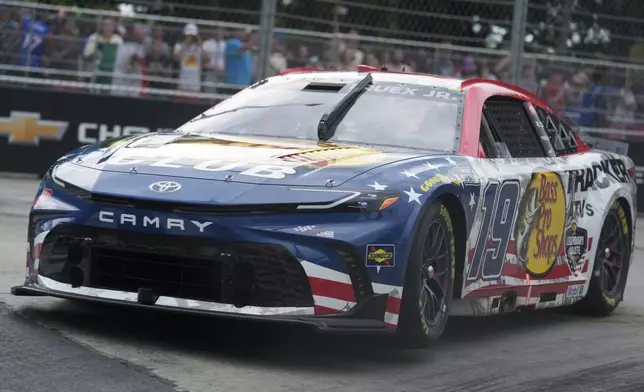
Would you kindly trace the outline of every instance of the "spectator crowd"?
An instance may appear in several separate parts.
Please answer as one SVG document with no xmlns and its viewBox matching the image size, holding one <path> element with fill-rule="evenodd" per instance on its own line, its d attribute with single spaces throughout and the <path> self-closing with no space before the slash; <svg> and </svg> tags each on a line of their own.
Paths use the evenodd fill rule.
<svg viewBox="0 0 644 392">
<path fill-rule="evenodd" d="M 190 23 L 180 27 L 149 23 L 131 23 L 111 17 L 87 20 L 64 12 L 53 16 L 29 11 L 5 13 L 0 22 L 0 73 L 46 77 L 74 81 L 87 81 L 110 86 L 108 93 L 116 95 L 141 96 L 143 87 L 158 89 L 176 89 L 189 93 L 231 93 L 256 81 L 259 37 L 251 30 L 215 28 Z M 276 34 L 273 40 L 273 49 L 268 60 L 268 77 L 293 67 L 310 67 L 337 70 L 351 70 L 362 64 L 399 72 L 420 72 L 467 79 L 477 77 L 509 82 L 510 59 L 439 49 L 434 50 L 389 48 L 361 43 L 359 31 L 352 30 L 341 39 L 338 34 L 332 40 L 306 41 Z M 577 68 L 561 64 L 528 61 L 521 69 L 519 86 L 536 94 L 569 117 L 579 126 L 637 128 L 644 121 L 644 94 L 644 78 L 634 72 L 628 75 L 610 69 L 590 68 Z M 330 24 L 333 33 L 340 33 L 339 8 Z"/>
</svg>

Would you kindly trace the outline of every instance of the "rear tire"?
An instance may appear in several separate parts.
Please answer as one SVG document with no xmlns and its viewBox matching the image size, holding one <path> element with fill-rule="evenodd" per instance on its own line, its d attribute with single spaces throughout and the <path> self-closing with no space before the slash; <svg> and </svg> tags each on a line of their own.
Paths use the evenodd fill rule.
<svg viewBox="0 0 644 392">
<path fill-rule="evenodd" d="M 453 294 L 454 272 L 456 263 L 455 256 L 455 238 L 452 220 L 447 208 L 438 200 L 430 206 L 422 217 L 412 244 L 406 270 L 406 275 L 401 308 L 401 316 L 397 331 L 397 337 L 401 345 L 408 348 L 420 348 L 427 347 L 441 336 L 446 326 Z"/>
<path fill-rule="evenodd" d="M 626 212 L 620 203 L 616 201 L 611 207 L 603 224 L 598 242 L 594 265 L 587 294 L 584 298 L 574 305 L 574 309 L 578 312 L 585 315 L 601 317 L 607 316 L 615 310 L 623 298 L 629 268 L 631 253 L 631 235 Z"/>
</svg>

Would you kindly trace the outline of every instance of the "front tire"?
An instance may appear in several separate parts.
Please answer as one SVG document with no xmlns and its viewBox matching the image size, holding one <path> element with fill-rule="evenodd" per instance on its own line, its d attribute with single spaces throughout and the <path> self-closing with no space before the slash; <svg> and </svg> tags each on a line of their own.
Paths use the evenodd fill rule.
<svg viewBox="0 0 644 392">
<path fill-rule="evenodd" d="M 603 224 L 597 248 L 593 270 L 587 295 L 575 305 L 577 311 L 586 315 L 603 317 L 607 316 L 615 310 L 623 298 L 630 261 L 631 253 L 631 235 L 626 212 L 620 203 L 616 201 L 611 207 Z"/>
<path fill-rule="evenodd" d="M 412 244 L 406 270 L 406 277 L 402 300 L 401 317 L 397 330 L 397 336 L 402 346 L 410 348 L 419 348 L 426 347 L 439 338 L 442 334 L 446 326 L 453 294 L 455 262 L 455 236 L 451 217 L 447 209 L 441 202 L 437 201 L 430 206 L 422 217 Z"/>
</svg>

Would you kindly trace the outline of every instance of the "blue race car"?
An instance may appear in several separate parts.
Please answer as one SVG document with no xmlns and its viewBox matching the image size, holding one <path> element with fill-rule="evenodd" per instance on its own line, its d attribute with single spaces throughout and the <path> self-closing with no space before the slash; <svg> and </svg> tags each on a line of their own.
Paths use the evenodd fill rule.
<svg viewBox="0 0 644 392">
<path fill-rule="evenodd" d="M 37 192 L 29 220 L 26 282 L 12 289 L 15 295 L 42 295 L 172 311 L 309 324 L 321 331 L 396 333 L 407 346 L 424 346 L 441 336 L 449 315 L 489 315 L 519 309 L 574 305 L 588 313 L 607 315 L 622 301 L 632 251 L 636 194 L 633 162 L 626 157 L 590 149 L 552 109 L 529 93 L 503 83 L 484 80 L 461 80 L 380 71 L 362 66 L 357 72 L 290 72 L 258 82 L 196 117 L 174 132 L 130 136 L 83 147 L 59 159 L 48 171 Z"/>
</svg>

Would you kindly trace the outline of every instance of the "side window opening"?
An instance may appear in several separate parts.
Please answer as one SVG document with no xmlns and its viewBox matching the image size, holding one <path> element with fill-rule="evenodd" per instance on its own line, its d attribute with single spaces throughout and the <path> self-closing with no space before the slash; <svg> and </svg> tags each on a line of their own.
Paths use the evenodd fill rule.
<svg viewBox="0 0 644 392">
<path fill-rule="evenodd" d="M 545 127 L 548 136 L 557 156 L 573 153 L 577 151 L 577 143 L 575 137 L 567 123 L 556 116 L 551 114 L 540 108 L 536 107 L 538 115 Z"/>
<path fill-rule="evenodd" d="M 522 101 L 516 99 L 505 97 L 492 97 L 485 102 L 483 112 L 501 155 L 509 154 L 512 158 L 526 158 L 545 157 L 546 155 L 544 148 L 538 136 L 534 125 Z"/>
</svg>

